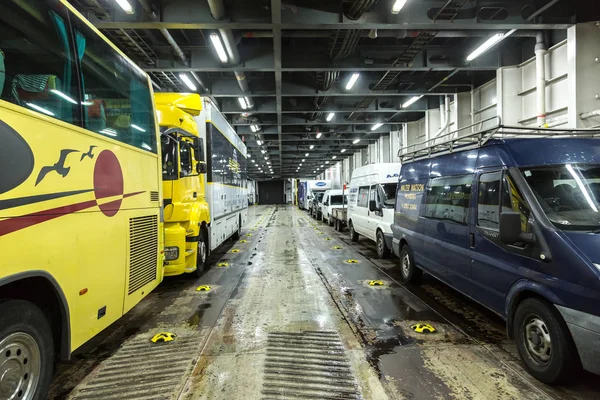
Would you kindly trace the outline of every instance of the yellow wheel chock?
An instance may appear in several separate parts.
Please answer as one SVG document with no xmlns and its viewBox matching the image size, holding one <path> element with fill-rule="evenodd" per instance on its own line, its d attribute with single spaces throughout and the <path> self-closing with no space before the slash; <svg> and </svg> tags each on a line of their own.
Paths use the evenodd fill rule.
<svg viewBox="0 0 600 400">
<path fill-rule="evenodd" d="M 152 337 L 151 340 L 154 343 L 161 343 L 173 341 L 178 336 L 174 333 L 170 332 L 160 332 Z"/>
<path fill-rule="evenodd" d="M 197 286 L 196 291 L 203 291 L 207 292 L 211 290 L 211 287 L 207 285 L 202 285 L 198 287 Z"/>
<path fill-rule="evenodd" d="M 414 331 L 418 333 L 422 333 L 426 334 L 431 333 L 435 333 L 436 329 L 432 326 L 429 324 L 422 323 L 413 324 L 410 328 Z"/>
<path fill-rule="evenodd" d="M 337 246 L 333 246 L 332 249 L 337 250 L 342 249 L 342 246 L 336 245 Z"/>
<path fill-rule="evenodd" d="M 249 237 L 253 235 L 251 233 L 247 233 L 246 232 L 245 236 Z"/>
<path fill-rule="evenodd" d="M 241 251 L 238 249 L 233 249 L 229 251 L 232 253 L 238 253 Z"/>
<path fill-rule="evenodd" d="M 372 286 L 383 286 L 384 284 L 384 282 L 380 280 L 371 280 L 370 282 L 369 280 L 369 285 Z"/>
<path fill-rule="evenodd" d="M 248 241 L 243 239 L 238 242 L 240 243 L 247 243 Z"/>
<path fill-rule="evenodd" d="M 217 267 L 227 267 L 230 265 L 226 262 L 221 262 L 217 264 Z"/>
<path fill-rule="evenodd" d="M 353 264 L 358 263 L 358 260 L 353 259 L 349 259 L 345 261 L 348 262 L 346 263 Z"/>
<path fill-rule="evenodd" d="M 324 239 L 327 241 L 329 241 L 333 239 L 329 237 L 328 237 Z"/>
</svg>

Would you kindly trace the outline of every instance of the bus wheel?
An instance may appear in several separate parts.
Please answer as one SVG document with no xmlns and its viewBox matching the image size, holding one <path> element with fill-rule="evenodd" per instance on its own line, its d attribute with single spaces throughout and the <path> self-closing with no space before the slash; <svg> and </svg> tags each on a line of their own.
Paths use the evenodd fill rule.
<svg viewBox="0 0 600 400">
<path fill-rule="evenodd" d="M 31 399 L 38 400 L 45 399 L 53 372 L 54 358 L 54 348 L 51 328 L 45 316 L 40 309 L 30 302 L 21 300 L 11 300 L 0 303 L 0 379 L 0 394 L 2 398 L 17 399 Z"/>
<path fill-rule="evenodd" d="M 556 308 L 545 301 L 535 298 L 528 298 L 523 301 L 516 310 L 514 322 L 514 334 L 519 354 L 529 373 L 542 382 L 549 384 L 571 381 L 580 364 L 576 349 L 567 326 Z"/>
<path fill-rule="evenodd" d="M 385 238 L 381 230 L 378 230 L 376 236 L 377 240 L 376 241 L 378 258 L 383 259 L 389 258 L 390 254 L 390 250 L 387 245 L 385 241 Z"/>
<path fill-rule="evenodd" d="M 204 270 L 208 269 L 208 255 L 207 236 L 203 228 L 200 232 L 199 239 L 197 243 L 197 262 L 195 274 L 198 278 Z"/>
<path fill-rule="evenodd" d="M 359 235 L 355 232 L 352 221 L 349 221 L 350 238 L 352 242 L 357 242 L 359 237 Z"/>
<path fill-rule="evenodd" d="M 400 255 L 401 269 L 400 279 L 402 283 L 419 283 L 422 277 L 422 270 L 415 266 L 409 246 L 405 244 L 402 247 Z"/>
</svg>

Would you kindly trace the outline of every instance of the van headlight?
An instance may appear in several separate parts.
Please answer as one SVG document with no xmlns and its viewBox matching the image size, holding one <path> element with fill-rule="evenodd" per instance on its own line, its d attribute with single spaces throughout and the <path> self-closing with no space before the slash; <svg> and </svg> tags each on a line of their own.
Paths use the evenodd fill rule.
<svg viewBox="0 0 600 400">
<path fill-rule="evenodd" d="M 179 248 L 176 246 L 168 246 L 170 247 L 165 247 L 165 258 L 168 262 L 169 261 L 175 260 L 179 258 Z"/>
</svg>

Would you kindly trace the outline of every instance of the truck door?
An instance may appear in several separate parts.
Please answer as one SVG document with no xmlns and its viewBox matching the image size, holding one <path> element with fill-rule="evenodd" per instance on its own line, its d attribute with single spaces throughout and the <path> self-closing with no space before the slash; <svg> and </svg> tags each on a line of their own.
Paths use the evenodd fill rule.
<svg viewBox="0 0 600 400">
<path fill-rule="evenodd" d="M 473 298 L 500 314 L 504 314 L 506 294 L 512 285 L 520 276 L 518 272 L 531 252 L 530 248 L 524 244 L 506 245 L 500 241 L 499 225 L 500 213 L 504 211 L 516 211 L 522 214 L 522 231 L 527 232 L 531 209 L 506 170 L 487 171 L 480 172 L 477 181 L 477 201 L 471 225 L 470 242 L 470 250 L 472 285 L 473 289 L 472 294 Z"/>
</svg>

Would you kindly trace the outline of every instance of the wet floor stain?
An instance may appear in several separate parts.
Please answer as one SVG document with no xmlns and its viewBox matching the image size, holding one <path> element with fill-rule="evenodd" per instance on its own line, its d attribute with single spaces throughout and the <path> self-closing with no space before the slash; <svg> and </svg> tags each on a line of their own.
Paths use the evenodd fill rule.
<svg viewBox="0 0 600 400">
<path fill-rule="evenodd" d="M 201 304 L 191 317 L 188 318 L 187 323 L 189 326 L 193 327 L 197 327 L 200 323 L 202 320 L 202 318 L 207 309 L 211 308 L 211 303 L 204 303 L 206 304 Z"/>
</svg>

